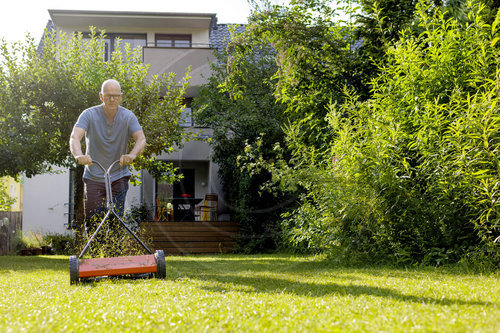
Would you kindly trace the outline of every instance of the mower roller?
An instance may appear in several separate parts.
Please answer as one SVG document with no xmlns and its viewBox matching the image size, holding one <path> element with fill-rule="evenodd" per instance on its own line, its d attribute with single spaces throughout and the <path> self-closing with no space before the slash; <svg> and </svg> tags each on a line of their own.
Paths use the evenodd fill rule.
<svg viewBox="0 0 500 333">
<path fill-rule="evenodd" d="M 82 280 L 109 276 L 142 277 L 153 275 L 157 278 L 164 279 L 166 276 L 166 268 L 164 254 L 163 250 L 157 250 L 154 254 L 124 222 L 115 210 L 113 202 L 110 172 L 112 168 L 118 161 L 113 162 L 107 170 L 97 161 L 91 162 L 100 167 L 104 172 L 107 212 L 95 231 L 78 257 L 75 255 L 69 257 L 70 265 L 70 284 L 76 284 Z M 103 225 L 112 214 L 118 219 L 121 224 L 150 255 L 127 256 L 104 258 L 98 258 L 82 259 L 83 255 L 86 253 L 95 237 L 101 229 Z"/>
</svg>

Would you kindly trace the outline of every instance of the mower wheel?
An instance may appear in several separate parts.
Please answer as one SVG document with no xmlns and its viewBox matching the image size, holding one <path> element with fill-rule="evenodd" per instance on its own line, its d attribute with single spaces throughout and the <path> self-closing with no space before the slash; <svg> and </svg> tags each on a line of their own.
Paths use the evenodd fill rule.
<svg viewBox="0 0 500 333">
<path fill-rule="evenodd" d="M 69 257 L 70 265 L 70 284 L 75 284 L 79 282 L 79 262 L 77 256 L 73 255 Z"/>
<path fill-rule="evenodd" d="M 163 250 L 158 250 L 155 252 L 155 256 L 157 267 L 156 278 L 163 279 L 167 278 L 166 277 L 166 267 L 164 254 Z"/>
</svg>

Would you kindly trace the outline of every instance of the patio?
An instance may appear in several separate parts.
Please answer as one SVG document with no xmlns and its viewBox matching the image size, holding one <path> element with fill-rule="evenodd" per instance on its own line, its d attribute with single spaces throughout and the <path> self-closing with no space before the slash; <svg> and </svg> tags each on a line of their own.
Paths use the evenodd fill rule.
<svg viewBox="0 0 500 333">
<path fill-rule="evenodd" d="M 234 249 L 239 231 L 239 225 L 237 222 L 223 221 L 202 221 L 180 222 L 165 222 L 150 221 L 141 223 L 141 228 L 147 237 L 151 242 L 154 250 L 162 250 L 167 254 L 203 254 L 226 253 L 231 253 Z"/>
</svg>

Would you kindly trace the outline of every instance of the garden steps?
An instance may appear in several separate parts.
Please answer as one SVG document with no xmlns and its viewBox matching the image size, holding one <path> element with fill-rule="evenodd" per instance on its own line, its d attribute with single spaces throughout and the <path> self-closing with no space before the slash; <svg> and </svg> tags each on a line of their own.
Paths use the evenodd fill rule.
<svg viewBox="0 0 500 333">
<path fill-rule="evenodd" d="M 194 222 L 142 222 L 141 226 L 144 232 L 152 243 L 153 250 L 163 250 L 165 254 L 203 254 L 226 253 L 231 253 L 236 245 L 236 241 L 239 231 L 239 224 L 235 222 L 207 221 L 196 221 Z"/>
</svg>

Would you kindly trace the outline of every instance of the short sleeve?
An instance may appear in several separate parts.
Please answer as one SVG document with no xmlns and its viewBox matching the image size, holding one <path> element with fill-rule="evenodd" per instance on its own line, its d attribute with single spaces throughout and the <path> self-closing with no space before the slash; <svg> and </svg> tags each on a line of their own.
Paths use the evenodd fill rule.
<svg viewBox="0 0 500 333">
<path fill-rule="evenodd" d="M 86 131 L 88 131 L 90 120 L 90 116 L 88 110 L 84 110 L 80 115 L 75 125 L 75 126 L 83 129 Z"/>
<path fill-rule="evenodd" d="M 140 130 L 142 130 L 142 128 L 139 123 L 137 117 L 131 111 L 131 116 L 129 122 L 129 135 L 131 136 L 136 132 Z"/>
</svg>

